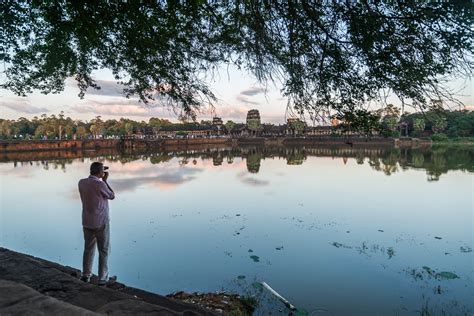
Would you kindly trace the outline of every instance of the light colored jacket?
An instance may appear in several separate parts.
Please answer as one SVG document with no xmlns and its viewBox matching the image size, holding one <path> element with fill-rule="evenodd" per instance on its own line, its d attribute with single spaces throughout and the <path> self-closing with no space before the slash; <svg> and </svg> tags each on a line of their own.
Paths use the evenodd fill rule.
<svg viewBox="0 0 474 316">
<path fill-rule="evenodd" d="M 109 223 L 109 211 L 108 200 L 116 198 L 114 193 L 103 180 L 95 176 L 92 175 L 87 178 L 80 180 L 78 184 L 79 191 L 82 203 L 82 223 L 83 227 L 93 229 L 99 228 L 105 224 Z"/>
</svg>

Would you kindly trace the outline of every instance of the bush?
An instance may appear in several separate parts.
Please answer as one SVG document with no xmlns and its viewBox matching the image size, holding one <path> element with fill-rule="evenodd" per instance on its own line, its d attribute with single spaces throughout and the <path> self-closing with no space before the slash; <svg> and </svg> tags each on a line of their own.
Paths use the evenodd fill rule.
<svg viewBox="0 0 474 316">
<path fill-rule="evenodd" d="M 431 136 L 431 140 L 437 142 L 447 142 L 448 140 L 448 136 L 446 134 L 442 133 L 436 133 Z"/>
</svg>

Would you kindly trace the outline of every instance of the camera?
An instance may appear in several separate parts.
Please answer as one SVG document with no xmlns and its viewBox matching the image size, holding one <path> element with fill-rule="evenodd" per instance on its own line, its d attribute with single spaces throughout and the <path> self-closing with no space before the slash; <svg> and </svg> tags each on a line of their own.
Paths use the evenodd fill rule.
<svg viewBox="0 0 474 316">
<path fill-rule="evenodd" d="M 107 166 L 103 166 L 103 170 L 105 171 L 109 169 L 109 167 Z"/>
</svg>

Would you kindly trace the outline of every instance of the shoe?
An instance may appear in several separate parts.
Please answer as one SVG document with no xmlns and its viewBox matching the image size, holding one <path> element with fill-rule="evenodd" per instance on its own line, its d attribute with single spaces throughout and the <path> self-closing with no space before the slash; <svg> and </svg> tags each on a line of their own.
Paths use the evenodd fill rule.
<svg viewBox="0 0 474 316">
<path fill-rule="evenodd" d="M 91 277 L 90 276 L 86 276 L 84 275 L 82 276 L 81 276 L 80 280 L 87 283 L 91 283 L 90 282 Z"/>
<path fill-rule="evenodd" d="M 99 286 L 103 286 L 110 285 L 116 282 L 117 278 L 117 276 L 111 276 L 104 280 L 99 280 L 98 283 Z"/>
</svg>

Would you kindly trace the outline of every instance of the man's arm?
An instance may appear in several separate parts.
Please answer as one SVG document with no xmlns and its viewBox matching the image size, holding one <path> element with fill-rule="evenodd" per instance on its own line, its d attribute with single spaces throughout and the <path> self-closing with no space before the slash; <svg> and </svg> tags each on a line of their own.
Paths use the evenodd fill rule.
<svg viewBox="0 0 474 316">
<path fill-rule="evenodd" d="M 104 197 L 108 199 L 112 200 L 116 197 L 115 196 L 114 192 L 110 186 L 107 182 L 108 181 L 102 181 L 101 188 L 101 192 Z"/>
<path fill-rule="evenodd" d="M 101 192 L 105 198 L 112 200 L 116 197 L 115 196 L 114 192 L 110 186 L 107 181 L 108 177 L 108 172 L 104 172 L 104 174 L 102 178 L 103 181 L 101 182 L 105 183 L 105 187 L 104 185 L 101 185 Z"/>
</svg>

